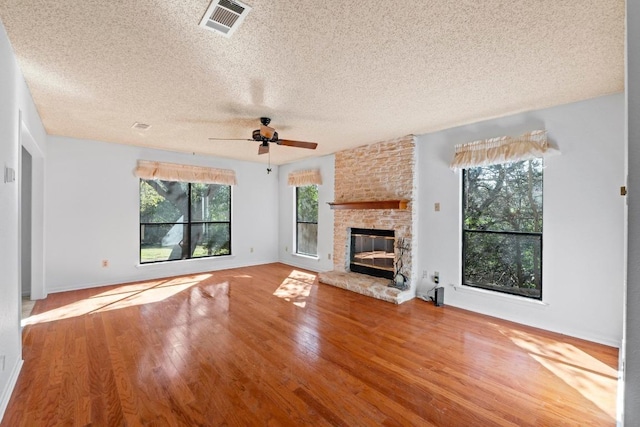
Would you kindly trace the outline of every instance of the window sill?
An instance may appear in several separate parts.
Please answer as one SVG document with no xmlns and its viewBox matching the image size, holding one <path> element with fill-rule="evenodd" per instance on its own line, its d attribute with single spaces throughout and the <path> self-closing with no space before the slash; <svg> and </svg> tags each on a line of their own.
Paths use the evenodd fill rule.
<svg viewBox="0 0 640 427">
<path fill-rule="evenodd" d="M 460 292 L 501 298 L 515 303 L 530 306 L 543 307 L 550 306 L 547 302 L 519 296 L 482 289 L 464 285 L 457 285 L 451 284 L 450 286 L 454 288 L 455 291 L 460 291 Z"/>
<path fill-rule="evenodd" d="M 148 268 L 154 266 L 179 265 L 190 263 L 200 263 L 206 260 L 210 261 L 221 260 L 227 260 L 235 258 L 235 255 L 231 254 L 232 255 L 224 255 L 213 257 L 207 257 L 186 259 L 167 261 L 162 261 L 150 263 L 137 263 L 135 268 Z"/>
<path fill-rule="evenodd" d="M 305 259 L 313 260 L 317 260 L 316 261 L 320 259 L 319 256 L 306 255 L 297 253 L 293 253 L 290 255 L 297 257 Z"/>
</svg>

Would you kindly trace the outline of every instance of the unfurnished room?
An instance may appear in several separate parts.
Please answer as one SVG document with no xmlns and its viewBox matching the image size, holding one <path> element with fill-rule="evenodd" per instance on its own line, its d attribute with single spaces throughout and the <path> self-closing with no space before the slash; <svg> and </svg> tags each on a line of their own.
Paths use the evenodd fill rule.
<svg viewBox="0 0 640 427">
<path fill-rule="evenodd" d="M 640 426 L 640 3 L 620 1 L 424 1 L 148 0 L 131 2 L 0 0 L 0 313 L 0 426 L 475 426 Z"/>
</svg>

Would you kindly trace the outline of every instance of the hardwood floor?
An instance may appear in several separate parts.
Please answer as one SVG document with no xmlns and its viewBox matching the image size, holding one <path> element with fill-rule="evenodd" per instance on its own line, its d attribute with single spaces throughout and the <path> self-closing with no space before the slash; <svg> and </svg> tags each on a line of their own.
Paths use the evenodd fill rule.
<svg viewBox="0 0 640 427">
<path fill-rule="evenodd" d="M 1 426 L 136 426 L 299 425 L 328 426 L 504 426 L 615 425 L 617 349 L 518 325 L 451 307 L 437 307 L 417 299 L 398 306 L 316 282 L 315 275 L 280 263 L 145 282 L 55 294 L 37 303 L 24 331 L 24 366 Z"/>
</svg>

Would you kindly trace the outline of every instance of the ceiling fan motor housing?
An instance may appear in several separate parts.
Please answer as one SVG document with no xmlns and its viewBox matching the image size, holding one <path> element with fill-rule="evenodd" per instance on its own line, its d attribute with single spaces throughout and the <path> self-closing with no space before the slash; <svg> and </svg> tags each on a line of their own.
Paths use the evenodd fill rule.
<svg viewBox="0 0 640 427">
<path fill-rule="evenodd" d="M 263 136 L 260 129 L 257 129 L 253 131 L 252 136 L 253 140 L 257 141 L 268 142 L 274 142 L 278 141 L 278 133 L 274 131 L 272 137 L 270 138 Z"/>
</svg>

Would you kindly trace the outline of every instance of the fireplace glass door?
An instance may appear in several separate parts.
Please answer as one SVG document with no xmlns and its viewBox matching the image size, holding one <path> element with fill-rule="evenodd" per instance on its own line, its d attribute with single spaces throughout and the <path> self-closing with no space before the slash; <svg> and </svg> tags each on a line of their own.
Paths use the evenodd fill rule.
<svg viewBox="0 0 640 427">
<path fill-rule="evenodd" d="M 394 277 L 395 243 L 395 234 L 393 230 L 364 229 L 352 228 L 351 233 L 350 267 L 351 271 L 367 274 L 377 277 L 382 277 L 391 279 Z"/>
</svg>

